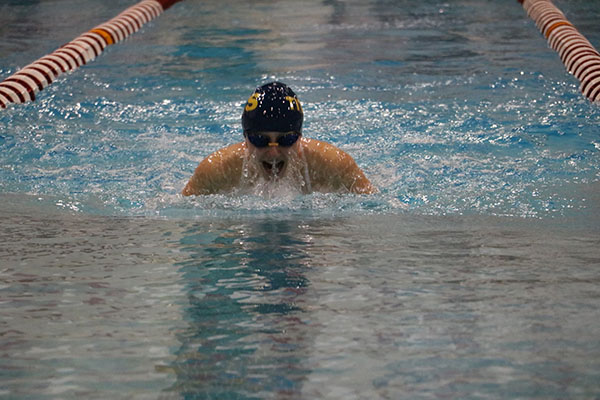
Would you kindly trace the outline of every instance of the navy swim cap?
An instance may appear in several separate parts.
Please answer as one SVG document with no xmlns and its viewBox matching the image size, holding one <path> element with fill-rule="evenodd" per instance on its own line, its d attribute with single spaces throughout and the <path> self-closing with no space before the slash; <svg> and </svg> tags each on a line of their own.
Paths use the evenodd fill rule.
<svg viewBox="0 0 600 400">
<path fill-rule="evenodd" d="M 296 132 L 301 134 L 303 119 L 303 111 L 300 103 L 294 92 L 285 84 L 278 82 L 272 82 L 259 87 L 255 91 L 250 97 L 245 105 L 242 117 L 242 124 L 244 135 L 253 132 Z"/>
</svg>

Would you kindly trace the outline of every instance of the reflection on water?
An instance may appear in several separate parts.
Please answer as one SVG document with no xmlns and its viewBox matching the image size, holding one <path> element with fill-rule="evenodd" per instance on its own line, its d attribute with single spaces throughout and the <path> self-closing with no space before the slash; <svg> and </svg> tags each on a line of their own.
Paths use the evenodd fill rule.
<svg viewBox="0 0 600 400">
<path fill-rule="evenodd" d="M 360 217 L 351 219 L 339 218 L 312 220 L 264 218 L 249 220 L 188 224 L 180 242 L 182 250 L 190 256 L 178 266 L 183 279 L 186 299 L 182 308 L 187 327 L 176 334 L 180 345 L 170 366 L 178 379 L 164 394 L 178 393 L 185 398 L 396 398 L 443 397 L 464 398 L 475 392 L 490 397 L 556 398 L 586 396 L 597 392 L 599 343 L 598 307 L 600 277 L 593 265 L 599 265 L 597 233 L 577 235 L 538 224 L 528 228 L 519 222 L 473 219 Z"/>
<path fill-rule="evenodd" d="M 305 308 L 306 287 L 310 285 L 305 274 L 313 263 L 305 248 L 310 239 L 297 222 L 266 219 L 219 225 L 228 227 L 224 230 L 213 228 L 206 233 L 204 224 L 190 226 L 181 242 L 182 250 L 188 252 L 191 257 L 179 266 L 185 285 L 187 303 L 183 317 L 190 327 L 177 334 L 182 346 L 176 351 L 177 359 L 172 365 L 177 375 L 177 382 L 172 389 L 190 398 L 204 394 L 213 398 L 233 398 L 238 395 L 275 396 L 298 392 L 306 372 L 302 367 L 301 358 L 307 351 L 311 337 L 307 334 Z"/>
<path fill-rule="evenodd" d="M 177 249 L 169 245 L 170 232 L 162 224 L 132 219 L 80 217 L 15 204 L 14 198 L 2 196 L 0 214 L 0 398 L 21 399 L 58 399 L 145 398 L 144 393 L 158 392 L 169 378 L 154 368 L 169 356 L 169 349 L 174 341 L 169 333 L 179 325 L 177 298 L 180 288 L 177 270 L 172 267 L 178 256 Z"/>
<path fill-rule="evenodd" d="M 339 217 L 289 216 L 279 210 L 268 216 L 171 220 L 94 217 L 10 205 L 4 200 L 0 212 L 0 299 L 2 306 L 0 325 L 0 395 L 15 399 L 59 399 L 350 398 L 465 398 L 477 394 L 484 398 L 597 398 L 600 366 L 600 263 L 598 230 L 571 229 L 554 223 L 491 218 L 390 215 Z"/>
<path fill-rule="evenodd" d="M 593 320 L 599 315 L 595 305 L 599 298 L 598 253 L 590 247 L 599 242 L 597 235 L 571 237 L 563 232 L 545 232 L 543 225 L 529 227 L 505 225 L 500 227 L 492 220 L 422 218 L 362 223 L 361 219 L 328 228 L 316 242 L 322 243 L 323 263 L 316 263 L 310 274 L 310 299 L 316 299 L 309 320 L 318 327 L 306 363 L 314 368 L 326 366 L 325 371 L 308 375 L 302 391 L 314 398 L 424 398 L 437 397 L 466 398 L 476 393 L 485 398 L 571 398 L 596 392 L 598 362 L 590 360 L 589 355 L 600 353 L 600 342 L 595 338 L 600 328 Z M 356 236 L 363 238 L 356 244 Z M 591 362 L 596 368 L 586 367 Z"/>
</svg>

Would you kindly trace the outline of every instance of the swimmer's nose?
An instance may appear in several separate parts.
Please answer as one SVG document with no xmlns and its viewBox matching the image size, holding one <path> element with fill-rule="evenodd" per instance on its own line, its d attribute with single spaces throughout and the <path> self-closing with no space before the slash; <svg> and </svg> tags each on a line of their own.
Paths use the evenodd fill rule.
<svg viewBox="0 0 600 400">
<path fill-rule="evenodd" d="M 270 142 L 269 145 L 265 151 L 266 151 L 266 154 L 271 155 L 279 155 L 281 151 L 278 143 Z"/>
</svg>

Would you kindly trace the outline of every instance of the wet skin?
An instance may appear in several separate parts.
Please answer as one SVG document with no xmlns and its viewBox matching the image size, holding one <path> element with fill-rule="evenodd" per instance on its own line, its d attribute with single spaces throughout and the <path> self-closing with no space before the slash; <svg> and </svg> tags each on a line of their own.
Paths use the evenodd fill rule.
<svg viewBox="0 0 600 400">
<path fill-rule="evenodd" d="M 261 133 L 270 136 L 272 145 L 260 148 L 253 145 L 247 140 L 216 151 L 201 161 L 182 192 L 184 196 L 195 195 L 206 195 L 218 193 L 231 193 L 240 188 L 258 183 L 256 178 L 260 177 L 266 181 L 276 181 L 287 179 L 294 181 L 303 179 L 309 182 L 308 192 L 326 192 L 368 194 L 377 192 L 352 157 L 340 149 L 328 143 L 302 136 L 291 146 L 276 145 L 276 138 L 286 133 L 272 132 Z"/>
</svg>

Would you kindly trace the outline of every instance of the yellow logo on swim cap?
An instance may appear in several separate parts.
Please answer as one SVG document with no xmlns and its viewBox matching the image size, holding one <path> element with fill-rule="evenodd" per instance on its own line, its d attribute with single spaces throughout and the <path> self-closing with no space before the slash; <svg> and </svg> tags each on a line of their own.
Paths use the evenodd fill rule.
<svg viewBox="0 0 600 400">
<path fill-rule="evenodd" d="M 286 96 L 285 99 L 290 102 L 290 110 L 294 110 L 299 111 L 302 115 L 303 113 L 302 107 L 298 98 L 290 96 Z"/>
<path fill-rule="evenodd" d="M 258 99 L 257 99 L 260 94 L 259 93 L 255 93 L 251 95 L 247 102 L 247 104 L 245 107 L 245 111 L 249 112 L 257 108 L 258 104 Z"/>
</svg>

